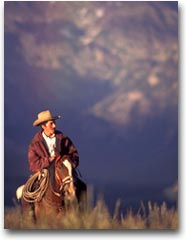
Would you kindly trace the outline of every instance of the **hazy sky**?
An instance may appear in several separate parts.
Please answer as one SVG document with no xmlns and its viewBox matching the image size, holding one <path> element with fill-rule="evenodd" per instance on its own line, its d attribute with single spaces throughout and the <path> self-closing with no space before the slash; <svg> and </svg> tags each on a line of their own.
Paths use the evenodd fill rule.
<svg viewBox="0 0 186 240">
<path fill-rule="evenodd" d="M 177 181 L 178 175 L 178 15 L 177 2 L 19 2 L 5 2 L 4 29 L 4 39 L 5 131 L 5 178 L 8 182 L 14 176 L 29 177 L 27 154 L 28 144 L 38 129 L 31 126 L 40 111 L 49 109 L 55 114 L 61 114 L 63 118 L 57 121 L 58 128 L 70 137 L 79 150 L 80 158 L 80 170 L 87 182 L 118 182 L 135 185 L 155 184 L 159 185 L 164 184 L 170 185 Z"/>
</svg>

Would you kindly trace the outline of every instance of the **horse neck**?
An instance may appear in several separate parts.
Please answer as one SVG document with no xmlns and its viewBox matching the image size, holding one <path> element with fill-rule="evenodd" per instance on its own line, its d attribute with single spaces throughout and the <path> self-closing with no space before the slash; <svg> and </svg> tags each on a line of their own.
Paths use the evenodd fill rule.
<svg viewBox="0 0 186 240">
<path fill-rule="evenodd" d="M 55 200 L 61 202 L 61 198 L 62 198 L 59 192 L 60 186 L 58 182 L 56 181 L 55 174 L 55 168 L 54 163 L 53 161 L 49 169 L 49 185 L 48 190 L 45 195 L 49 199 L 57 199 Z"/>
</svg>

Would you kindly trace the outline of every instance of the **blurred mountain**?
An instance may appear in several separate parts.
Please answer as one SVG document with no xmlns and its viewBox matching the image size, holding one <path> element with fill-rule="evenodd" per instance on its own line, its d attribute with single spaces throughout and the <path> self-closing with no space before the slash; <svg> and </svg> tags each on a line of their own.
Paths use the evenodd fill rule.
<svg viewBox="0 0 186 240">
<path fill-rule="evenodd" d="M 14 35 L 18 43 L 17 49 L 27 64 L 31 66 L 49 71 L 63 72 L 67 74 L 73 72 L 78 79 L 82 78 L 88 81 L 93 81 L 100 82 L 107 81 L 113 90 L 109 95 L 105 93 L 100 101 L 93 103 L 89 110 L 91 114 L 117 124 L 125 124 L 129 123 L 132 117 L 130 112 L 137 110 L 138 115 L 147 116 L 158 111 L 158 114 L 168 106 L 172 106 L 177 107 L 178 76 L 177 69 L 178 56 L 177 21 L 177 12 L 166 3 L 150 2 L 68 2 L 20 3 L 5 3 L 5 33 Z M 58 79 L 59 86 L 63 87 L 69 79 Z M 155 107 L 157 111 L 152 111 Z M 45 85 L 50 84 L 44 82 Z"/>
<path fill-rule="evenodd" d="M 178 144 L 178 11 L 177 2 L 129 2 L 123 1 L 103 2 L 99 1 L 79 2 L 58 1 L 38 2 L 19 2 L 5 2 L 5 36 L 5 138 L 6 142 L 5 153 L 7 160 L 5 164 L 5 171 L 15 164 L 10 156 L 15 156 L 26 169 L 27 147 L 35 130 L 31 128 L 32 124 L 37 113 L 43 109 L 49 108 L 56 114 L 60 113 L 63 117 L 59 125 L 72 139 L 79 149 L 81 158 L 81 167 L 87 178 L 103 179 L 106 181 L 118 179 L 128 183 L 133 182 L 174 182 L 177 178 Z M 20 169 L 15 170 L 19 176 Z M 105 174 L 101 172 L 106 168 Z M 11 146 L 11 154 L 8 147 Z"/>
</svg>

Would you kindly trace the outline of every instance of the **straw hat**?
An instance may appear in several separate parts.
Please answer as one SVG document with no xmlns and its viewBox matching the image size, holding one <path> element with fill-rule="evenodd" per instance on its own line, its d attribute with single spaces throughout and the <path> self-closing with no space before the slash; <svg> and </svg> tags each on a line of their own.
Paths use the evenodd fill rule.
<svg viewBox="0 0 186 240">
<path fill-rule="evenodd" d="M 38 114 L 38 118 L 33 122 L 33 126 L 37 126 L 40 125 L 40 124 L 50 120 L 55 120 L 60 118 L 61 117 L 60 115 L 56 116 L 52 116 L 52 115 L 49 110 L 45 110 L 47 111 L 43 111 Z"/>
</svg>

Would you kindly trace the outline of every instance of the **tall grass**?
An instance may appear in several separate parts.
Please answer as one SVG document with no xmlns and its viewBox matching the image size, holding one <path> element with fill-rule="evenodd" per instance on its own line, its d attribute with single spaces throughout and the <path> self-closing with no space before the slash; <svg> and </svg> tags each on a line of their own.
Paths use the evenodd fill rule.
<svg viewBox="0 0 186 240">
<path fill-rule="evenodd" d="M 9 229 L 113 229 L 117 230 L 126 229 L 178 229 L 178 213 L 177 209 L 172 208 L 168 209 L 165 201 L 160 207 L 157 203 L 153 203 L 149 201 L 147 206 L 141 205 L 138 212 L 136 214 L 131 208 L 124 214 L 120 209 L 120 201 L 118 200 L 115 205 L 115 209 L 113 214 L 110 213 L 103 199 L 104 198 L 99 198 L 94 206 L 89 205 L 86 211 L 83 213 L 76 208 L 67 212 L 66 214 L 62 213 L 57 219 L 53 213 L 48 220 L 46 217 L 41 217 L 37 224 L 30 220 L 29 216 L 28 214 L 28 219 L 23 219 L 21 213 L 21 207 L 17 206 L 10 208 L 6 208 L 4 214 L 4 228 Z"/>
</svg>

